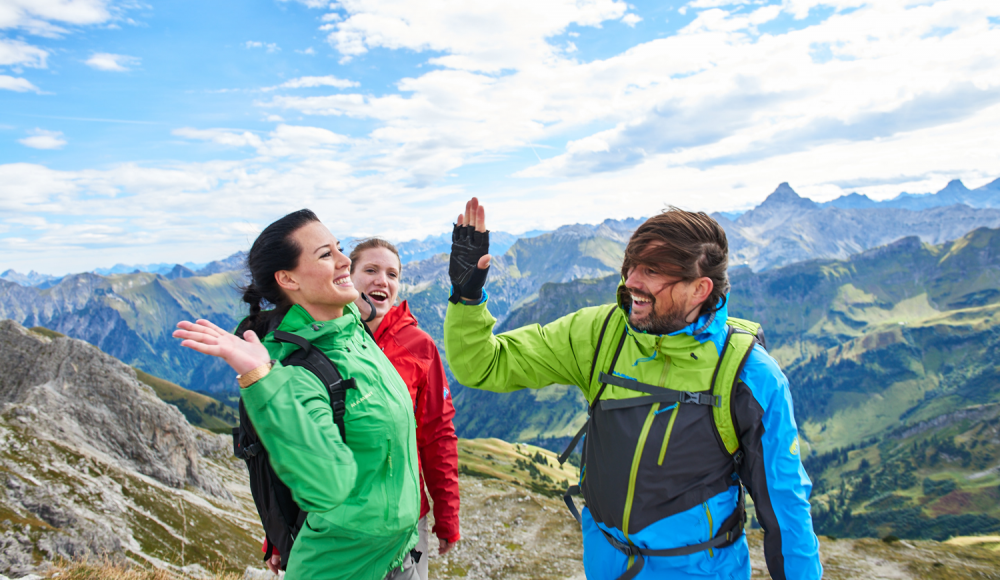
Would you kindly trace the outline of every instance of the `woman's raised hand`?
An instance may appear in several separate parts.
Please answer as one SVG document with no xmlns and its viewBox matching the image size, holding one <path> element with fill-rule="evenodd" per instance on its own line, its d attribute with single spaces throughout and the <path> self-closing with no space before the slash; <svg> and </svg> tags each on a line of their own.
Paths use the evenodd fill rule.
<svg viewBox="0 0 1000 580">
<path fill-rule="evenodd" d="M 177 324 L 178 329 L 173 332 L 172 337 L 183 339 L 180 345 L 201 353 L 222 358 L 240 375 L 247 373 L 256 368 L 268 363 L 270 359 L 267 349 L 263 346 L 254 332 L 250 330 L 246 331 L 241 338 L 224 330 L 207 320 L 201 319 L 194 323 L 184 320 Z"/>
</svg>

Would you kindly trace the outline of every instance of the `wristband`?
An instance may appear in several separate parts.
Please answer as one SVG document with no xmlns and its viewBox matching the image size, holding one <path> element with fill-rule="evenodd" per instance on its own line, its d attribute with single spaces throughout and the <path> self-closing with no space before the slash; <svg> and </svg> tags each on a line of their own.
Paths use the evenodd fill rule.
<svg viewBox="0 0 1000 580">
<path fill-rule="evenodd" d="M 248 372 L 236 377 L 240 388 L 247 388 L 258 381 L 269 373 L 276 361 L 272 360 L 272 361 L 259 366 Z"/>
</svg>

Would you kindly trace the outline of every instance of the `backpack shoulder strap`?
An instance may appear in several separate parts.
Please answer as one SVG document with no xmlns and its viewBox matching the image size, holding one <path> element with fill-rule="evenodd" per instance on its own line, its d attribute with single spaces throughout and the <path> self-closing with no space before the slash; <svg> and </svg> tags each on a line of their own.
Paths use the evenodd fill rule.
<svg viewBox="0 0 1000 580">
<path fill-rule="evenodd" d="M 614 304 L 608 313 L 604 321 L 595 346 L 591 369 L 588 378 L 589 382 L 593 381 L 594 374 L 599 356 L 604 337 L 611 319 L 618 305 Z"/>
<path fill-rule="evenodd" d="M 737 380 L 757 341 L 756 336 L 749 331 L 735 325 L 728 325 L 728 330 L 719 361 L 713 375 L 711 392 L 721 404 L 717 407 L 713 407 L 713 419 L 720 442 L 728 454 L 733 455 L 739 448 L 739 438 L 736 429 L 732 406 L 732 397 Z"/>
<path fill-rule="evenodd" d="M 297 335 L 281 331 L 274 331 L 274 337 L 276 341 L 296 344 L 301 347 L 283 360 L 282 364 L 286 366 L 300 366 L 316 375 L 327 389 L 333 413 L 333 419 L 339 430 L 342 440 L 346 445 L 346 429 L 344 419 L 346 412 L 346 390 L 356 388 L 356 381 L 352 378 L 344 379 L 334 363 L 319 348 L 314 348 L 310 342 Z"/>
<path fill-rule="evenodd" d="M 754 336 L 754 337 L 761 346 L 766 349 L 766 342 L 763 328 L 761 324 L 750 320 L 732 317 L 727 317 L 727 325 L 748 333 Z"/>
<path fill-rule="evenodd" d="M 584 423 L 570 442 L 558 459 L 560 465 L 564 464 L 568 459 L 570 455 L 585 434 L 589 425 L 591 415 L 594 407 L 597 403 L 606 388 L 606 382 L 601 387 L 594 399 L 589 405 L 587 418 Z M 610 322 L 618 305 L 613 305 L 605 319 L 598 337 L 595 348 L 590 372 L 588 385 L 592 382 L 604 337 Z M 625 332 L 623 332 L 609 370 L 613 370 L 625 340 Z"/>
</svg>

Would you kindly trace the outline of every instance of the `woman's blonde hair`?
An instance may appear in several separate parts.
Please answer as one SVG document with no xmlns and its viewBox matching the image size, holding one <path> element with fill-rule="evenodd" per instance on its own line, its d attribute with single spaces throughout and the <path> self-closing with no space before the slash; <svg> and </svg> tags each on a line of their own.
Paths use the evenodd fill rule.
<svg viewBox="0 0 1000 580">
<path fill-rule="evenodd" d="M 357 243 L 351 251 L 349 255 L 351 262 L 350 273 L 354 273 L 355 266 L 362 252 L 368 249 L 377 248 L 383 248 L 392 252 L 397 258 L 400 264 L 400 275 L 402 267 L 401 260 L 398 250 L 392 243 L 382 238 L 372 237 L 363 240 Z"/>
</svg>

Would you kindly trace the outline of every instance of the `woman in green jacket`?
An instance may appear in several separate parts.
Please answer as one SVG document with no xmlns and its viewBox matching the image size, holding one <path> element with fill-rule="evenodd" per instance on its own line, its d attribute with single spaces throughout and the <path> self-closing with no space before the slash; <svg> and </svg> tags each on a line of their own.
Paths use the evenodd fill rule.
<svg viewBox="0 0 1000 580">
<path fill-rule="evenodd" d="M 416 545 L 419 504 L 414 416 L 407 387 L 371 337 L 364 330 L 354 302 L 358 295 L 350 279 L 350 259 L 342 253 L 338 241 L 310 210 L 301 210 L 283 217 L 266 228 L 253 244 L 247 259 L 251 280 L 242 297 L 251 306 L 248 318 L 240 325 L 242 339 L 205 320 L 180 322 L 174 336 L 183 339 L 181 345 L 223 359 L 236 371 L 245 408 L 278 476 L 290 489 L 295 502 L 309 514 L 293 545 L 286 572 L 286 579 L 408 579 L 414 570 L 410 550 Z M 347 390 L 345 423 L 348 441 L 345 445 L 334 422 L 327 389 L 313 373 L 301 367 L 278 363 L 299 347 L 273 340 L 275 329 L 296 334 L 324 351 L 344 376 L 355 379 L 358 388 Z M 264 301 L 275 306 L 274 310 L 261 310 Z"/>
</svg>

